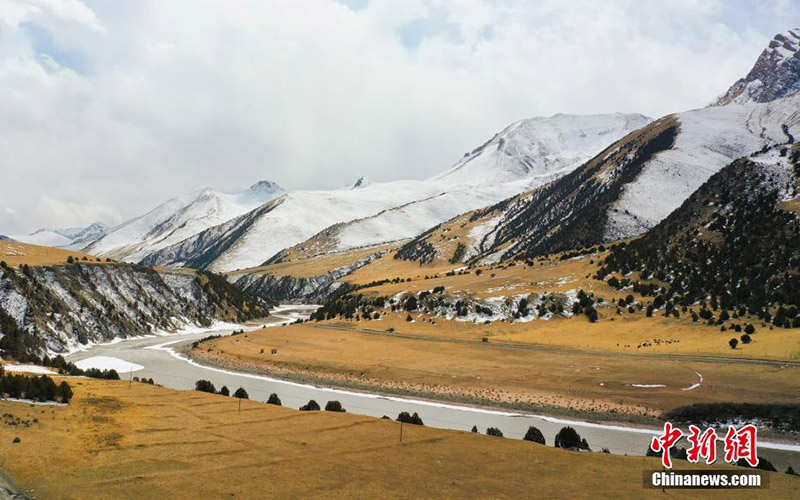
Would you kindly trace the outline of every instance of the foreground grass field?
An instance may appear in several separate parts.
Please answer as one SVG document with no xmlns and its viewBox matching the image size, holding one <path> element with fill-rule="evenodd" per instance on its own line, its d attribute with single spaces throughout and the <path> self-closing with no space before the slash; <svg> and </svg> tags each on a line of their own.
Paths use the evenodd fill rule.
<svg viewBox="0 0 800 500">
<path fill-rule="evenodd" d="M 515 440 L 405 425 L 402 444 L 399 440 L 399 423 L 349 414 L 303 412 L 244 400 L 239 414 L 235 399 L 195 392 L 182 392 L 141 384 L 129 386 L 127 382 L 71 379 L 76 394 L 68 407 L 37 406 L 0 401 L 0 413 L 8 415 L 0 424 L 0 453 L 6 473 L 36 498 L 252 498 L 314 496 L 360 498 L 407 498 L 428 497 L 465 498 L 544 496 L 570 498 L 665 496 L 661 491 L 642 489 L 642 471 L 659 469 L 659 459 L 614 456 L 598 453 L 569 452 Z M 768 490 L 692 492 L 697 495 L 723 498 L 790 498 L 800 496 L 800 479 L 772 473 Z M 680 492 L 667 489 L 666 496 L 678 497 Z M 11 444 L 16 436 L 22 442 Z"/>
</svg>

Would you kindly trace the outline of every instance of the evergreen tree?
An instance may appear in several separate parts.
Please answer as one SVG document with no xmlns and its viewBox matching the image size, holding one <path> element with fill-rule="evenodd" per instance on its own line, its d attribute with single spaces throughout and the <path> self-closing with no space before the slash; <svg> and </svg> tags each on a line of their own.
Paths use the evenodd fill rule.
<svg viewBox="0 0 800 500">
<path fill-rule="evenodd" d="M 529 441 L 537 443 L 544 445 L 546 444 L 545 439 L 543 435 L 540 430 L 535 427 L 530 426 L 523 438 L 524 441 Z"/>
<path fill-rule="evenodd" d="M 346 412 L 346 411 L 342 406 L 342 404 L 338 401 L 334 400 L 332 401 L 328 401 L 325 407 L 325 411 L 336 412 Z"/>
<path fill-rule="evenodd" d="M 574 450 L 584 450 L 589 451 L 588 443 L 580 437 L 576 430 L 571 427 L 567 426 L 561 429 L 556 435 L 554 445 L 559 448 Z"/>
<path fill-rule="evenodd" d="M 195 390 L 202 392 L 212 393 L 212 394 L 216 392 L 215 386 L 210 381 L 206 380 L 197 380 L 195 386 Z"/>
<path fill-rule="evenodd" d="M 321 409 L 319 405 L 316 401 L 312 399 L 307 404 L 300 407 L 299 410 L 302 411 L 320 411 Z"/>
<path fill-rule="evenodd" d="M 489 427 L 486 431 L 486 435 L 498 437 L 503 437 L 503 435 L 502 431 L 498 428 L 493 427 Z"/>
</svg>

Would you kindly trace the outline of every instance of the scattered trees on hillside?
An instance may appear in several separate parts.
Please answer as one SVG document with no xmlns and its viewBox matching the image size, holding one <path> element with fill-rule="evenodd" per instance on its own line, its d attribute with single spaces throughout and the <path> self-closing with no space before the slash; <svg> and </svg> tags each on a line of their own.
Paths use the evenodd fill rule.
<svg viewBox="0 0 800 500">
<path fill-rule="evenodd" d="M 68 403 L 73 396 L 73 392 L 69 384 L 65 381 L 58 385 L 48 376 L 44 375 L 36 377 L 32 377 L 7 373 L 0 366 L 0 396 L 22 399 L 26 399 L 41 402 L 50 401 Z"/>
</svg>

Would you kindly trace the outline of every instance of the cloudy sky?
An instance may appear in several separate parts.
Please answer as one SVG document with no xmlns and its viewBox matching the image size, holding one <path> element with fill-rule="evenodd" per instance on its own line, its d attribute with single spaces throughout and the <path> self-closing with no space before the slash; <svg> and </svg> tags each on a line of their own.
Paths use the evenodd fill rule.
<svg viewBox="0 0 800 500">
<path fill-rule="evenodd" d="M 39 228 L 85 225 L 99 219 L 111 225 L 144 212 L 166 199 L 198 187 L 237 191 L 261 179 L 271 179 L 290 189 L 338 188 L 364 174 L 375 181 L 430 177 L 516 119 L 559 113 L 640 112 L 654 117 L 705 105 L 747 71 L 774 34 L 800 24 L 800 0 L 553 0 L 235 0 L 138 0 L 109 2 L 82 0 L 0 0 L 0 234 L 18 234 Z"/>
</svg>

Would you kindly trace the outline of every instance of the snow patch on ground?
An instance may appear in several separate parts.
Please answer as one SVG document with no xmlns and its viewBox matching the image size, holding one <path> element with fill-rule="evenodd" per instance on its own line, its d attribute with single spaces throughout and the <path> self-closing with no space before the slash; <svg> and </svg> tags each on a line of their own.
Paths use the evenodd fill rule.
<svg viewBox="0 0 800 500">
<path fill-rule="evenodd" d="M 96 356 L 77 361 L 75 364 L 80 369 L 85 370 L 93 368 L 100 370 L 115 370 L 119 373 L 128 373 L 144 369 L 142 365 L 128 362 L 119 358 L 104 356 Z"/>
<path fill-rule="evenodd" d="M 8 372 L 15 372 L 30 373 L 51 375 L 57 373 L 50 368 L 42 366 L 29 364 L 8 364 L 6 365 L 2 365 L 3 369 Z"/>
</svg>

